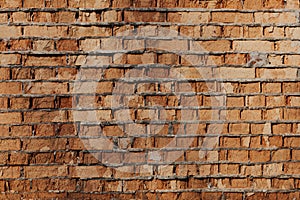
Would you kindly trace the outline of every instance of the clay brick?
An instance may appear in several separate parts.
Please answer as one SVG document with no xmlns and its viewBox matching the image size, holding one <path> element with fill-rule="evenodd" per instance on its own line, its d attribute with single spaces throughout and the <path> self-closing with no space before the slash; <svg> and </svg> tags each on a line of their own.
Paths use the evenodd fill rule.
<svg viewBox="0 0 300 200">
<path fill-rule="evenodd" d="M 10 124 L 21 123 L 22 119 L 21 113 L 15 113 L 11 112 L 9 113 L 0 113 L 0 120 L 1 124 Z"/>
<path fill-rule="evenodd" d="M 62 65 L 66 65 L 66 57 L 64 56 L 54 56 L 50 57 L 46 56 L 37 56 L 31 55 L 24 58 L 24 65 L 27 66 L 53 66 L 57 65 L 61 66 Z"/>
<path fill-rule="evenodd" d="M 96 177 L 94 178 L 100 177 L 104 177 L 108 178 L 112 176 L 112 170 L 103 166 L 74 166 L 69 168 L 69 173 L 71 177 L 84 179 L 85 178 L 89 178 Z"/>
<path fill-rule="evenodd" d="M 54 41 L 48 40 L 36 40 L 38 41 L 33 41 L 33 50 L 38 51 L 54 51 Z"/>
<path fill-rule="evenodd" d="M 0 98 L 0 108 L 3 109 L 7 109 L 8 107 L 8 98 Z"/>
<path fill-rule="evenodd" d="M 248 175 L 255 176 L 261 176 L 262 174 L 262 169 L 261 165 L 253 165 L 249 166 L 242 166 L 241 169 L 241 174 L 243 175 L 250 176 Z"/>
<path fill-rule="evenodd" d="M 166 19 L 166 14 L 161 12 L 150 12 L 132 11 L 125 11 L 124 14 L 124 20 L 127 22 L 164 22 Z"/>
<path fill-rule="evenodd" d="M 14 40 L 10 41 L 10 49 L 12 50 L 21 51 L 30 50 L 32 47 L 31 40 L 25 39 L 21 40 Z"/>
<path fill-rule="evenodd" d="M 20 64 L 21 56 L 22 55 L 16 54 L 1 54 L 0 57 L 0 65 L 15 65 Z"/>
<path fill-rule="evenodd" d="M 286 149 L 279 149 L 281 150 L 273 151 L 272 154 L 272 160 L 275 161 L 286 161 L 290 160 L 290 150 Z"/>
<path fill-rule="evenodd" d="M 228 153 L 228 160 L 232 162 L 248 162 L 249 158 L 248 160 L 248 151 L 244 150 L 229 150 Z"/>
<path fill-rule="evenodd" d="M 3 151 L 10 150 L 14 151 L 12 150 L 20 150 L 21 146 L 19 145 L 21 145 L 20 140 L 16 139 L 15 140 L 13 139 L 8 139 L 4 140 L 1 140 L 0 143 L 0 149 Z M 2 120 L 1 121 L 3 124 Z"/>
<path fill-rule="evenodd" d="M 68 32 L 68 27 L 64 26 L 25 26 L 24 28 L 24 32 L 23 36 L 34 37 L 46 37 L 53 38 L 62 37 L 66 37 Z"/>
<path fill-rule="evenodd" d="M 28 163 L 29 158 L 29 154 L 23 153 L 14 152 L 10 154 L 10 159 L 9 163 L 12 165 L 27 165 Z"/>
<path fill-rule="evenodd" d="M 262 4 L 264 3 L 263 0 L 245 0 L 244 3 L 243 8 L 246 9 L 252 9 L 256 10 L 258 9 L 262 9 L 264 5 Z"/>
<path fill-rule="evenodd" d="M 76 40 L 59 40 L 58 42 L 57 40 L 56 46 L 58 51 L 77 51 L 78 49 L 78 45 Z"/>
<path fill-rule="evenodd" d="M 21 37 L 22 35 L 21 27 L 11 26 L 0 26 L 0 38 L 4 39 L 5 38 L 17 37 Z M 1 56 L 3 56 L 2 54 Z"/>
<path fill-rule="evenodd" d="M 45 82 L 36 82 L 34 83 L 30 83 L 25 85 L 25 93 L 30 94 L 64 94 L 68 93 L 68 85 L 67 83 L 63 83 Z"/>
<path fill-rule="evenodd" d="M 281 91 L 281 83 L 262 83 L 262 92 L 265 93 L 280 93 Z"/>
<path fill-rule="evenodd" d="M 222 52 L 226 51 L 230 51 L 230 41 L 224 40 L 218 40 L 216 41 L 193 41 L 192 40 L 190 49 L 193 51 L 207 52 L 214 51 L 222 51 Z"/>
<path fill-rule="evenodd" d="M 10 108 L 13 109 L 29 109 L 30 103 L 30 99 L 28 98 L 24 98 L 21 97 L 17 98 L 11 98 L 10 101 Z"/>
<path fill-rule="evenodd" d="M 256 50 L 254 51 L 263 52 L 267 52 L 274 51 L 274 44 L 273 42 L 265 41 L 233 41 L 233 50 L 236 51 L 249 52 L 253 51 L 254 48 Z"/>
<path fill-rule="evenodd" d="M 274 9 L 284 8 L 285 4 L 283 3 L 286 3 L 282 0 L 268 0 L 266 1 L 265 2 L 265 7 L 268 8 L 276 8 Z M 292 1 L 289 1 L 290 4 Z"/>
<path fill-rule="evenodd" d="M 44 1 L 42 0 L 32 1 L 28 0 L 24 0 L 23 5 L 24 8 L 43 8 L 44 6 Z"/>
<path fill-rule="evenodd" d="M 282 91 L 285 93 L 296 93 L 300 91 L 300 84 L 296 82 L 284 82 L 282 85 Z"/>
<path fill-rule="evenodd" d="M 245 13 L 227 12 L 213 12 L 211 21 L 214 22 L 231 23 L 253 23 L 254 21 L 253 17 L 251 13 Z"/>
<path fill-rule="evenodd" d="M 298 108 L 294 108 L 296 109 L 284 109 L 284 113 L 283 116 L 284 114 L 284 119 L 287 120 L 299 120 L 300 118 L 300 109 Z"/>
<path fill-rule="evenodd" d="M 260 120 L 262 118 L 262 114 L 261 110 L 243 110 L 241 113 L 241 119 L 244 120 Z"/>
<path fill-rule="evenodd" d="M 91 0 L 87 1 L 83 0 L 69 0 L 68 3 L 69 7 L 72 8 L 95 8 L 99 9 L 108 8 L 110 3 L 110 1 L 104 0 Z"/>
<path fill-rule="evenodd" d="M 67 0 L 46 0 L 45 3 L 45 7 L 48 8 L 66 8 L 67 6 Z"/>
<path fill-rule="evenodd" d="M 15 179 L 20 177 L 20 172 L 21 174 L 20 167 L 14 166 L 16 167 L 12 166 L 8 166 L 10 167 L 4 166 L 4 167 L 0 167 L 0 169 L 2 172 L 0 176 L 0 178 L 3 178 L 1 179 L 6 178 Z"/>
<path fill-rule="evenodd" d="M 22 1 L 20 0 L 5 0 L 1 1 L 0 7 L 3 8 L 21 8 L 22 6 Z"/>
<path fill-rule="evenodd" d="M 0 80 L 9 80 L 10 78 L 10 69 L 8 68 L 0 68 Z"/>
<path fill-rule="evenodd" d="M 252 150 L 253 151 L 250 151 L 249 155 L 251 163 L 252 162 L 266 162 L 270 161 L 270 151 L 256 151 Z"/>
<path fill-rule="evenodd" d="M 269 164 L 263 165 L 263 174 L 269 176 L 277 176 L 283 174 L 283 164 L 281 163 L 272 163 L 274 164 Z"/>
<path fill-rule="evenodd" d="M 65 166 L 42 166 L 44 167 L 36 166 L 25 166 L 24 169 L 24 173 L 26 178 L 49 177 L 53 177 L 66 176 L 67 174 L 67 167 Z"/>
<path fill-rule="evenodd" d="M 271 23 L 285 23 L 289 24 L 298 22 L 297 21 L 297 18 L 295 14 L 296 13 L 291 12 L 273 13 L 267 12 L 261 13 L 263 12 L 255 12 L 254 14 L 254 18 L 256 23 L 262 23 L 260 24 L 266 23 L 270 24 Z"/>
<path fill-rule="evenodd" d="M 186 23 L 193 24 L 206 23 L 208 22 L 210 17 L 208 12 L 179 12 L 173 13 L 175 12 L 169 12 L 167 15 L 168 22 L 177 23 Z"/>
<path fill-rule="evenodd" d="M 273 79 L 290 79 L 294 80 L 297 76 L 297 69 L 293 68 L 286 68 L 284 69 L 259 69 L 257 70 L 257 74 L 258 78 Z"/>
</svg>

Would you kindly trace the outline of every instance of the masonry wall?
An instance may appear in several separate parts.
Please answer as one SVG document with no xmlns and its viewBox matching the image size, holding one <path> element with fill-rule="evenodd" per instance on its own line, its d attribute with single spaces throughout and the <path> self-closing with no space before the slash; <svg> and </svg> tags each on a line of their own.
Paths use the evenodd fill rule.
<svg viewBox="0 0 300 200">
<path fill-rule="evenodd" d="M 300 41 L 299 0 L 217 0 L 30 0 L 0 0 L 0 199 L 195 199 L 300 199 L 300 122 Z"/>
</svg>

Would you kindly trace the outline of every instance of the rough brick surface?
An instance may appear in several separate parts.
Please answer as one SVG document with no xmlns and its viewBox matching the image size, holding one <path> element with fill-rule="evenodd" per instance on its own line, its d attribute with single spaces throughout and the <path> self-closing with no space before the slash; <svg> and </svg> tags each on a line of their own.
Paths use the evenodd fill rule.
<svg viewBox="0 0 300 200">
<path fill-rule="evenodd" d="M 300 199 L 300 53 L 299 0 L 42 0 L 0 0 L 0 199 L 191 199 L 244 199 Z"/>
</svg>

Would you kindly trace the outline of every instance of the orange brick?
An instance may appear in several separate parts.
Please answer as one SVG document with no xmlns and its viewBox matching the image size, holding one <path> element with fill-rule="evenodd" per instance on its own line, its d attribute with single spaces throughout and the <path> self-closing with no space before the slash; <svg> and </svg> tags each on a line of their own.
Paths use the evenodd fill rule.
<svg viewBox="0 0 300 200">
<path fill-rule="evenodd" d="M 213 12 L 212 15 L 212 22 L 232 23 L 253 23 L 254 21 L 252 14 L 248 13 L 244 13 L 228 12 Z"/>
<path fill-rule="evenodd" d="M 253 162 L 266 162 L 270 161 L 270 151 L 256 151 L 252 150 L 252 152 L 251 150 L 249 154 L 250 158 L 250 161 Z"/>
<path fill-rule="evenodd" d="M 125 11 L 124 14 L 124 20 L 127 22 L 164 22 L 166 19 L 166 14 L 161 12 L 151 12 L 133 11 Z"/>
<path fill-rule="evenodd" d="M 56 44 L 57 46 L 57 50 L 60 51 L 77 51 L 78 49 L 78 45 L 76 40 L 59 40 L 59 42 L 58 40 Z"/>
<path fill-rule="evenodd" d="M 16 113 L 10 112 L 8 113 L 0 113 L 0 123 L 3 124 L 8 124 L 21 123 L 22 119 L 21 113 Z"/>
<path fill-rule="evenodd" d="M 244 150 L 228 150 L 228 160 L 232 162 L 248 162 L 249 158 L 248 157 L 248 151 Z"/>
</svg>

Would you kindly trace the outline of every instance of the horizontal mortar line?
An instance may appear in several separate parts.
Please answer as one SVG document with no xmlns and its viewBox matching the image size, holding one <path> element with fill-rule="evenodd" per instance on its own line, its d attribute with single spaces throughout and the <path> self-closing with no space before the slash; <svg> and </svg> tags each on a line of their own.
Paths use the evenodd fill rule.
<svg viewBox="0 0 300 200">
<path fill-rule="evenodd" d="M 168 93 L 159 93 L 160 95 L 173 96 L 179 96 L 177 95 L 186 96 L 202 95 L 205 96 L 224 96 L 224 98 L 229 97 L 237 97 L 258 96 L 298 96 L 299 94 L 298 92 L 292 93 L 270 93 L 266 94 L 262 93 L 229 93 L 213 92 L 215 93 L 209 92 L 201 92 L 195 93 L 197 92 L 189 93 L 185 92 L 178 93 L 180 92 L 172 92 Z M 61 94 L 0 94 L 0 97 L 9 97 L 13 98 L 20 97 L 31 97 L 35 98 L 42 97 L 67 97 L 88 96 L 110 96 L 115 95 L 126 96 L 130 96 L 134 95 L 130 93 L 126 94 L 122 93 L 117 94 L 115 93 L 107 92 L 105 93 L 79 93 L 73 94 L 75 93 Z M 142 95 L 143 96 L 149 96 L 158 95 L 158 93 L 153 92 L 155 93 L 135 93 L 136 96 Z M 251 106 L 251 108 L 255 109 L 266 108 L 266 106 Z M 245 107 L 249 107 L 249 105 L 245 105 Z"/>
<path fill-rule="evenodd" d="M 163 83 L 167 82 L 180 83 L 191 83 L 189 84 L 200 82 L 212 83 L 216 82 L 220 84 L 220 86 L 228 82 L 231 83 L 239 82 L 240 83 L 252 83 L 254 82 L 263 84 L 264 83 L 271 83 L 300 82 L 300 78 L 275 79 L 250 78 L 239 78 L 241 79 L 233 78 L 205 78 L 207 79 L 199 78 L 184 78 L 180 79 L 176 78 L 141 78 L 137 79 L 131 78 L 106 79 L 100 79 L 92 80 L 94 79 L 82 80 L 58 79 L 30 79 L 0 80 L 0 83 L 10 83 L 14 82 L 25 83 L 66 83 L 75 84 L 74 87 L 78 86 L 82 83 L 88 83 L 93 84 L 90 86 L 95 86 L 100 83 L 105 82 L 114 82 L 117 84 L 115 88 L 121 87 L 112 93 L 117 94 L 121 94 L 125 92 L 119 91 L 123 87 L 122 85 L 127 83 L 130 84 L 156 83 Z M 213 88 L 207 92 L 212 94 L 225 93 L 230 93 L 221 88 L 220 91 L 215 91 L 215 88 Z M 186 94 L 192 93 L 196 93 L 191 84 L 191 92 L 182 91 L 175 91 L 175 93 L 188 93 Z M 80 90 L 75 94 L 86 94 L 86 93 L 90 94 L 90 92 L 85 92 L 87 93 L 80 92 L 81 88 L 77 89 L 76 88 L 72 91 Z M 96 87 L 95 89 L 91 92 L 96 92 Z M 126 87 L 126 85 L 123 86 Z M 278 92 L 281 93 L 283 92 Z M 165 93 L 160 93 L 163 94 Z"/>
<path fill-rule="evenodd" d="M 55 22 L 50 22 L 46 23 L 38 22 L 24 22 L 20 23 L 20 22 L 15 23 L 11 22 L 4 23 L 0 23 L 0 26 L 26 26 L 30 25 L 37 26 L 99 26 L 108 27 L 126 25 L 140 26 L 141 25 L 149 25 L 170 26 L 202 26 L 206 25 L 225 26 L 233 26 L 246 27 L 244 26 L 255 27 L 259 26 L 262 27 L 300 27 L 299 23 L 295 22 L 287 23 L 276 23 L 254 22 L 235 22 L 201 21 L 200 19 L 199 23 L 190 23 L 186 22 L 184 23 L 180 22 L 162 21 L 161 22 L 157 21 L 153 21 L 145 22 L 141 21 L 131 22 L 122 21 L 116 22 L 76 22 L 63 23 Z"/>
<path fill-rule="evenodd" d="M 272 13 L 291 12 L 298 13 L 299 11 L 298 9 L 284 8 L 276 8 L 271 10 L 267 8 L 265 9 L 242 9 L 220 8 L 204 8 L 198 7 L 200 8 L 180 7 L 175 8 L 153 7 L 146 7 L 148 8 L 140 7 L 128 7 L 122 8 L 114 7 L 92 8 L 82 8 L 68 7 L 66 8 L 2 8 L 1 7 L 0 12 L 16 12 L 21 11 L 25 12 L 36 11 L 46 12 L 65 11 L 77 12 L 80 11 L 92 12 L 97 11 L 109 11 L 113 10 L 118 11 L 147 11 L 151 12 L 155 11 L 160 12 L 179 12 L 177 11 L 184 12 L 231 12 L 250 13 L 261 12 L 268 13 Z"/>
<path fill-rule="evenodd" d="M 299 27 L 299 24 L 295 23 L 276 23 L 254 22 L 240 23 L 238 22 L 225 22 L 219 21 L 221 22 L 213 21 L 201 21 L 200 19 L 199 23 L 185 23 L 169 21 L 160 22 L 158 21 L 151 21 L 147 22 L 141 21 L 132 22 L 122 21 L 106 22 L 102 21 L 84 22 L 77 21 L 69 22 L 61 22 L 57 21 L 47 22 L 43 22 L 25 21 L 25 20 L 21 22 L 4 22 L 0 23 L 0 26 L 109 26 L 132 25 L 166 25 L 172 26 L 170 25 L 185 26 L 205 26 L 209 25 L 224 26 L 238 26 L 242 28 L 247 26 L 252 27 L 258 27 L 256 26 L 263 27 Z"/>
<path fill-rule="evenodd" d="M 197 55 L 202 56 L 206 55 L 210 56 L 215 55 L 238 54 L 244 54 L 259 53 L 267 55 L 284 55 L 286 56 L 291 55 L 295 55 L 299 56 L 300 52 L 291 52 L 269 51 L 260 51 L 262 52 L 254 51 L 235 51 L 231 50 L 227 51 L 209 51 L 204 49 L 202 50 L 197 51 L 183 50 L 157 50 L 152 48 L 148 48 L 148 50 L 146 46 L 146 49 L 140 50 L 107 50 L 85 51 L 52 51 L 48 52 L 30 51 L 2 51 L 1 54 L 21 54 L 24 56 L 34 56 L 47 55 L 58 56 L 56 55 L 67 56 L 81 55 L 92 56 L 97 56 L 95 55 L 103 56 L 107 55 L 108 56 L 112 56 L 115 54 L 121 54 L 119 53 L 128 54 L 135 54 L 154 53 L 159 54 L 168 53 L 172 53 L 180 55 L 180 56 L 185 55 L 187 56 L 192 55 Z M 206 60 L 210 60 L 209 56 Z M 106 64 L 101 64 L 104 65 L 108 65 Z M 213 67 L 213 64 L 209 64 L 212 65 Z"/>
</svg>

